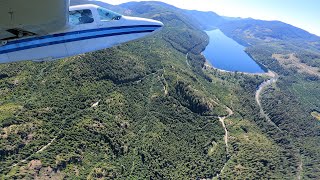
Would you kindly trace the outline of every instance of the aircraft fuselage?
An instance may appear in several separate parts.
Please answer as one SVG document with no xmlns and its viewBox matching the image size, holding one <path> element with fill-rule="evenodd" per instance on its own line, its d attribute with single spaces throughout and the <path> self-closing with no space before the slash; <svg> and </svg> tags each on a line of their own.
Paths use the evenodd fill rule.
<svg viewBox="0 0 320 180">
<path fill-rule="evenodd" d="M 70 6 L 69 22 L 64 29 L 56 32 L 45 35 L 38 36 L 40 35 L 29 34 L 29 36 L 6 41 L 2 41 L 3 45 L 0 45 L 0 63 L 5 63 L 29 60 L 44 61 L 53 60 L 102 49 L 108 48 L 152 34 L 162 28 L 163 24 L 158 21 L 148 19 L 124 16 L 94 5 Z M 21 31 L 24 33 L 29 33 Z"/>
</svg>

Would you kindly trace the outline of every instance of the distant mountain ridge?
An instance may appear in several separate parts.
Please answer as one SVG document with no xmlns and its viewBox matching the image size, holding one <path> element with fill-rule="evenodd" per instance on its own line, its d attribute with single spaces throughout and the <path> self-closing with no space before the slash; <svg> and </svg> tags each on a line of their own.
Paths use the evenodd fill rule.
<svg viewBox="0 0 320 180">
<path fill-rule="evenodd" d="M 253 38 L 256 38 L 264 40 L 266 39 L 285 40 L 296 40 L 300 41 L 302 40 L 310 42 L 315 42 L 320 41 L 320 37 L 310 33 L 302 29 L 280 21 L 272 21 L 258 20 L 250 18 L 243 19 L 241 18 L 224 17 L 217 14 L 213 12 L 205 12 L 194 10 L 187 10 L 181 9 L 171 5 L 162 2 L 154 1 L 130 2 L 121 4 L 116 6 L 103 2 L 99 1 L 83 0 L 71 0 L 71 5 L 86 4 L 94 4 L 122 13 L 126 15 L 142 15 L 146 12 L 158 11 L 159 12 L 177 11 L 182 14 L 187 15 L 191 23 L 203 30 L 209 30 L 217 28 L 221 29 L 225 33 L 230 36 L 238 31 L 245 32 Z M 320 49 L 320 45 L 318 45 L 317 49 Z"/>
<path fill-rule="evenodd" d="M 272 39 L 285 40 L 298 40 L 311 41 L 309 42 L 316 41 L 320 41 L 320 37 L 310 33 L 300 28 L 284 23 L 280 21 L 270 21 L 258 20 L 249 18 L 247 19 L 225 21 L 219 28 L 229 35 L 231 33 L 235 31 L 247 32 L 246 36 L 251 36 L 254 38 L 258 38 L 264 40 L 268 38 Z"/>
<path fill-rule="evenodd" d="M 196 21 L 197 26 L 204 30 L 208 30 L 216 28 L 222 23 L 226 20 L 225 19 L 217 14 L 213 12 L 205 12 L 194 10 L 189 10 L 181 9 L 171 5 L 162 2 L 152 1 L 149 2 L 147 1 L 143 2 L 130 2 L 118 5 L 121 7 L 128 9 L 133 10 L 139 13 L 142 13 L 146 11 L 146 9 L 150 10 L 150 8 L 155 9 L 156 9 L 160 6 L 166 10 L 177 11 L 180 13 L 185 15 L 192 19 L 189 20 L 191 21 Z"/>
<path fill-rule="evenodd" d="M 157 10 L 158 12 L 160 8 L 163 12 L 168 11 L 177 11 L 190 17 L 192 19 L 189 21 L 193 21 L 196 25 L 202 29 L 207 30 L 213 29 L 218 27 L 218 25 L 224 22 L 225 18 L 213 12 L 205 12 L 194 10 L 188 10 L 180 9 L 174 6 L 161 2 L 155 1 L 133 2 L 124 3 L 119 5 L 112 5 L 101 1 L 83 0 L 71 0 L 70 4 L 73 6 L 74 5 L 87 4 L 94 4 L 111 10 L 116 11 L 125 15 L 144 14 L 144 12 L 149 12 L 153 10 Z"/>
</svg>

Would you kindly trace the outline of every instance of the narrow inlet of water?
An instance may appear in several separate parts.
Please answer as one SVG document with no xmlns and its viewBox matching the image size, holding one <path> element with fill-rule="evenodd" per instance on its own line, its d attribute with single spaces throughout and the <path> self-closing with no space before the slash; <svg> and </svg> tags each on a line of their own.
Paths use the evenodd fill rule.
<svg viewBox="0 0 320 180">
<path fill-rule="evenodd" d="M 250 73 L 263 73 L 265 72 L 262 67 L 261 67 L 244 51 L 245 47 L 239 44 L 235 41 L 227 36 L 222 32 L 218 29 L 210 31 L 206 31 L 210 39 L 208 45 L 203 53 L 206 58 L 213 67 L 224 70 L 229 71 L 234 71 Z"/>
</svg>

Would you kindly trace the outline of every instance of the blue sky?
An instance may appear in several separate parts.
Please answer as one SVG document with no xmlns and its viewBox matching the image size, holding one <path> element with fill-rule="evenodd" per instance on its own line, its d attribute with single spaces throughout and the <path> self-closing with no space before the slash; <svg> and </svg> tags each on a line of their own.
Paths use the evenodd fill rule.
<svg viewBox="0 0 320 180">
<path fill-rule="evenodd" d="M 279 20 L 293 25 L 306 30 L 316 35 L 320 36 L 320 0 L 158 0 L 181 8 L 188 9 L 194 9 L 204 11 L 213 11 L 219 14 L 219 15 L 235 17 L 244 17 L 242 18 L 251 17 L 256 19 L 269 20 Z M 112 4 L 118 4 L 130 1 L 131 0 L 100 0 Z"/>
</svg>

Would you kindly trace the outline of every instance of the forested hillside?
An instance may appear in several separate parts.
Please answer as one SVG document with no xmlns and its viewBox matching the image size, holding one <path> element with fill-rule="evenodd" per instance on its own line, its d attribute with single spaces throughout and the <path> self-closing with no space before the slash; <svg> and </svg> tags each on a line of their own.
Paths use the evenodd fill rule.
<svg viewBox="0 0 320 180">
<path fill-rule="evenodd" d="M 319 178 L 319 151 L 316 146 L 319 141 L 319 122 L 312 118 L 311 110 L 320 112 L 316 86 L 319 80 L 314 76 L 294 72 L 283 67 L 272 57 L 273 48 L 263 48 L 266 52 L 258 48 L 267 44 L 256 44 L 246 50 L 256 59 L 278 73 L 281 77 L 276 86 L 270 87 L 263 95 L 263 104 L 274 121 L 283 131 L 279 131 L 262 116 L 255 100 L 255 93 L 258 86 L 270 77 L 238 73 L 224 73 L 204 66 L 205 59 L 201 54 L 208 42 L 208 38 L 203 29 L 207 28 L 195 18 L 191 18 L 187 12 L 161 3 L 143 2 L 107 7 L 132 15 L 151 18 L 162 21 L 165 25 L 164 29 L 155 35 L 144 39 L 108 49 L 51 62 L 38 63 L 26 62 L 0 65 L 0 178 L 5 179 L 50 179 L 190 179 L 205 178 L 237 179 L 295 179 L 301 174 L 300 163 L 303 158 L 303 178 Z M 317 64 L 317 56 L 312 56 L 310 62 Z M 295 52 L 300 56 L 309 55 Z M 310 96 L 302 96 L 307 91 Z M 308 117 L 305 110 L 310 110 Z M 290 81 L 292 86 L 287 86 Z"/>
</svg>

